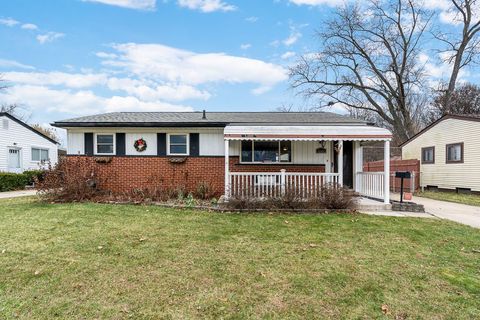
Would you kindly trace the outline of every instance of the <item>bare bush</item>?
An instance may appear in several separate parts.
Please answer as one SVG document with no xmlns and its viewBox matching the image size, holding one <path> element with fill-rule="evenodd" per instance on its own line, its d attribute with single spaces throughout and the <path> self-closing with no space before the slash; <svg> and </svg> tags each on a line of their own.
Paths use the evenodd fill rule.
<svg viewBox="0 0 480 320">
<path fill-rule="evenodd" d="M 71 158 L 60 159 L 57 165 L 53 167 L 51 166 L 46 170 L 43 176 L 43 180 L 36 180 L 38 192 L 41 198 L 47 201 L 58 202 L 74 202 L 91 200 L 99 196 L 105 195 L 105 191 L 101 191 L 101 185 L 105 182 L 100 178 L 96 164 L 94 160 L 90 158 L 71 157 Z"/>
<path fill-rule="evenodd" d="M 226 205 L 230 210 L 275 210 L 279 209 L 283 210 L 324 209 L 338 210 L 342 209 L 353 209 L 356 203 L 354 198 L 351 192 L 335 184 L 329 184 L 324 186 L 315 192 L 311 192 L 308 196 L 304 196 L 299 192 L 295 192 L 291 190 L 287 190 L 283 195 L 272 197 L 265 197 L 237 196 L 229 199 Z"/>
</svg>

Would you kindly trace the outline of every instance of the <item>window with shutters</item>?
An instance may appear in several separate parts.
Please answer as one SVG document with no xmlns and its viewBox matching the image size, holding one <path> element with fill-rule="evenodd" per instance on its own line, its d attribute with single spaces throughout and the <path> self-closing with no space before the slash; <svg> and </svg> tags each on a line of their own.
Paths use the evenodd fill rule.
<svg viewBox="0 0 480 320">
<path fill-rule="evenodd" d="M 103 134 L 96 134 L 95 137 L 95 153 L 99 155 L 113 155 L 115 152 L 115 143 L 114 134 L 107 134 L 101 133 Z"/>
<path fill-rule="evenodd" d="M 168 134 L 167 142 L 168 146 L 167 145 L 168 155 L 189 155 L 189 136 L 190 135 L 186 134 L 174 133 L 176 134 Z"/>
</svg>

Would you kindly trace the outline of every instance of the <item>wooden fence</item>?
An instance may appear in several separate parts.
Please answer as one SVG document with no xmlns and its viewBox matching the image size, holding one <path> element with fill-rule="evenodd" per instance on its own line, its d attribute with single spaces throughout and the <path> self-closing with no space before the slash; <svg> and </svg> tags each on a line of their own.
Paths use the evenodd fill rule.
<svg viewBox="0 0 480 320">
<path fill-rule="evenodd" d="M 413 178 L 413 182 L 411 179 L 404 179 L 404 191 L 411 191 L 413 185 L 414 187 L 414 192 L 418 190 L 420 185 L 420 160 L 390 160 L 390 170 L 391 174 L 390 183 L 390 190 L 396 192 L 400 192 L 400 186 L 401 182 L 400 178 L 395 178 L 395 172 L 400 171 L 406 171 L 411 172 Z M 384 161 L 375 161 L 371 162 L 364 163 L 363 168 L 363 172 L 383 172 L 384 168 Z"/>
</svg>

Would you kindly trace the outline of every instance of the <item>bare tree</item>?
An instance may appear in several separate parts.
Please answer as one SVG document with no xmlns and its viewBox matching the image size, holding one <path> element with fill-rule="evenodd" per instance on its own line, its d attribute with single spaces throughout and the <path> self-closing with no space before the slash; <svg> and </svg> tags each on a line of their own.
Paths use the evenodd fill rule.
<svg viewBox="0 0 480 320">
<path fill-rule="evenodd" d="M 455 90 L 459 74 L 462 69 L 473 63 L 478 59 L 480 52 L 480 0 L 451 0 L 452 6 L 448 13 L 453 15 L 454 22 L 460 25 L 461 34 L 457 34 L 450 32 L 437 32 L 435 35 L 436 38 L 445 44 L 445 48 L 441 50 L 442 56 L 445 62 L 452 65 L 452 71 L 445 89 L 444 87 L 445 96 L 443 97 L 445 106 L 448 106 Z"/>
<path fill-rule="evenodd" d="M 449 114 L 461 114 L 465 115 L 472 114 L 480 115 L 480 87 L 476 85 L 467 83 L 456 88 L 449 97 L 447 102 L 446 94 L 442 93 L 438 94 L 434 99 L 430 109 L 426 116 L 426 124 L 429 124 L 437 120 L 444 115 Z"/>
<path fill-rule="evenodd" d="M 406 140 L 417 132 L 420 109 L 414 104 L 417 100 L 417 95 L 423 95 L 421 83 L 424 79 L 423 65 L 419 64 L 420 43 L 430 23 L 431 14 L 423 9 L 412 0 L 392 0 L 378 1 L 372 0 L 364 8 L 357 5 L 348 5 L 338 8 L 332 20 L 327 22 L 324 31 L 317 33 L 322 46 L 320 52 L 302 57 L 299 63 L 291 69 L 292 86 L 308 97 L 317 97 L 322 101 L 327 100 L 342 104 L 355 112 L 372 113 L 398 136 L 400 140 Z"/>
<path fill-rule="evenodd" d="M 32 128 L 46 136 L 56 141 L 58 141 L 60 140 L 57 132 L 54 128 L 48 128 L 43 126 L 39 124 L 35 124 L 31 125 Z"/>
</svg>

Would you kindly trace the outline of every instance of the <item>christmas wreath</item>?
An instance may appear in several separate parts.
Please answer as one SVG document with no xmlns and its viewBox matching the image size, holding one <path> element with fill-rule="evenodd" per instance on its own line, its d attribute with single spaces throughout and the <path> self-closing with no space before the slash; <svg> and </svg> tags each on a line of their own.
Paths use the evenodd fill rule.
<svg viewBox="0 0 480 320">
<path fill-rule="evenodd" d="M 137 152 L 142 152 L 146 150 L 147 146 L 147 145 L 146 141 L 142 138 L 136 140 L 134 144 L 134 148 L 135 148 Z"/>
</svg>

